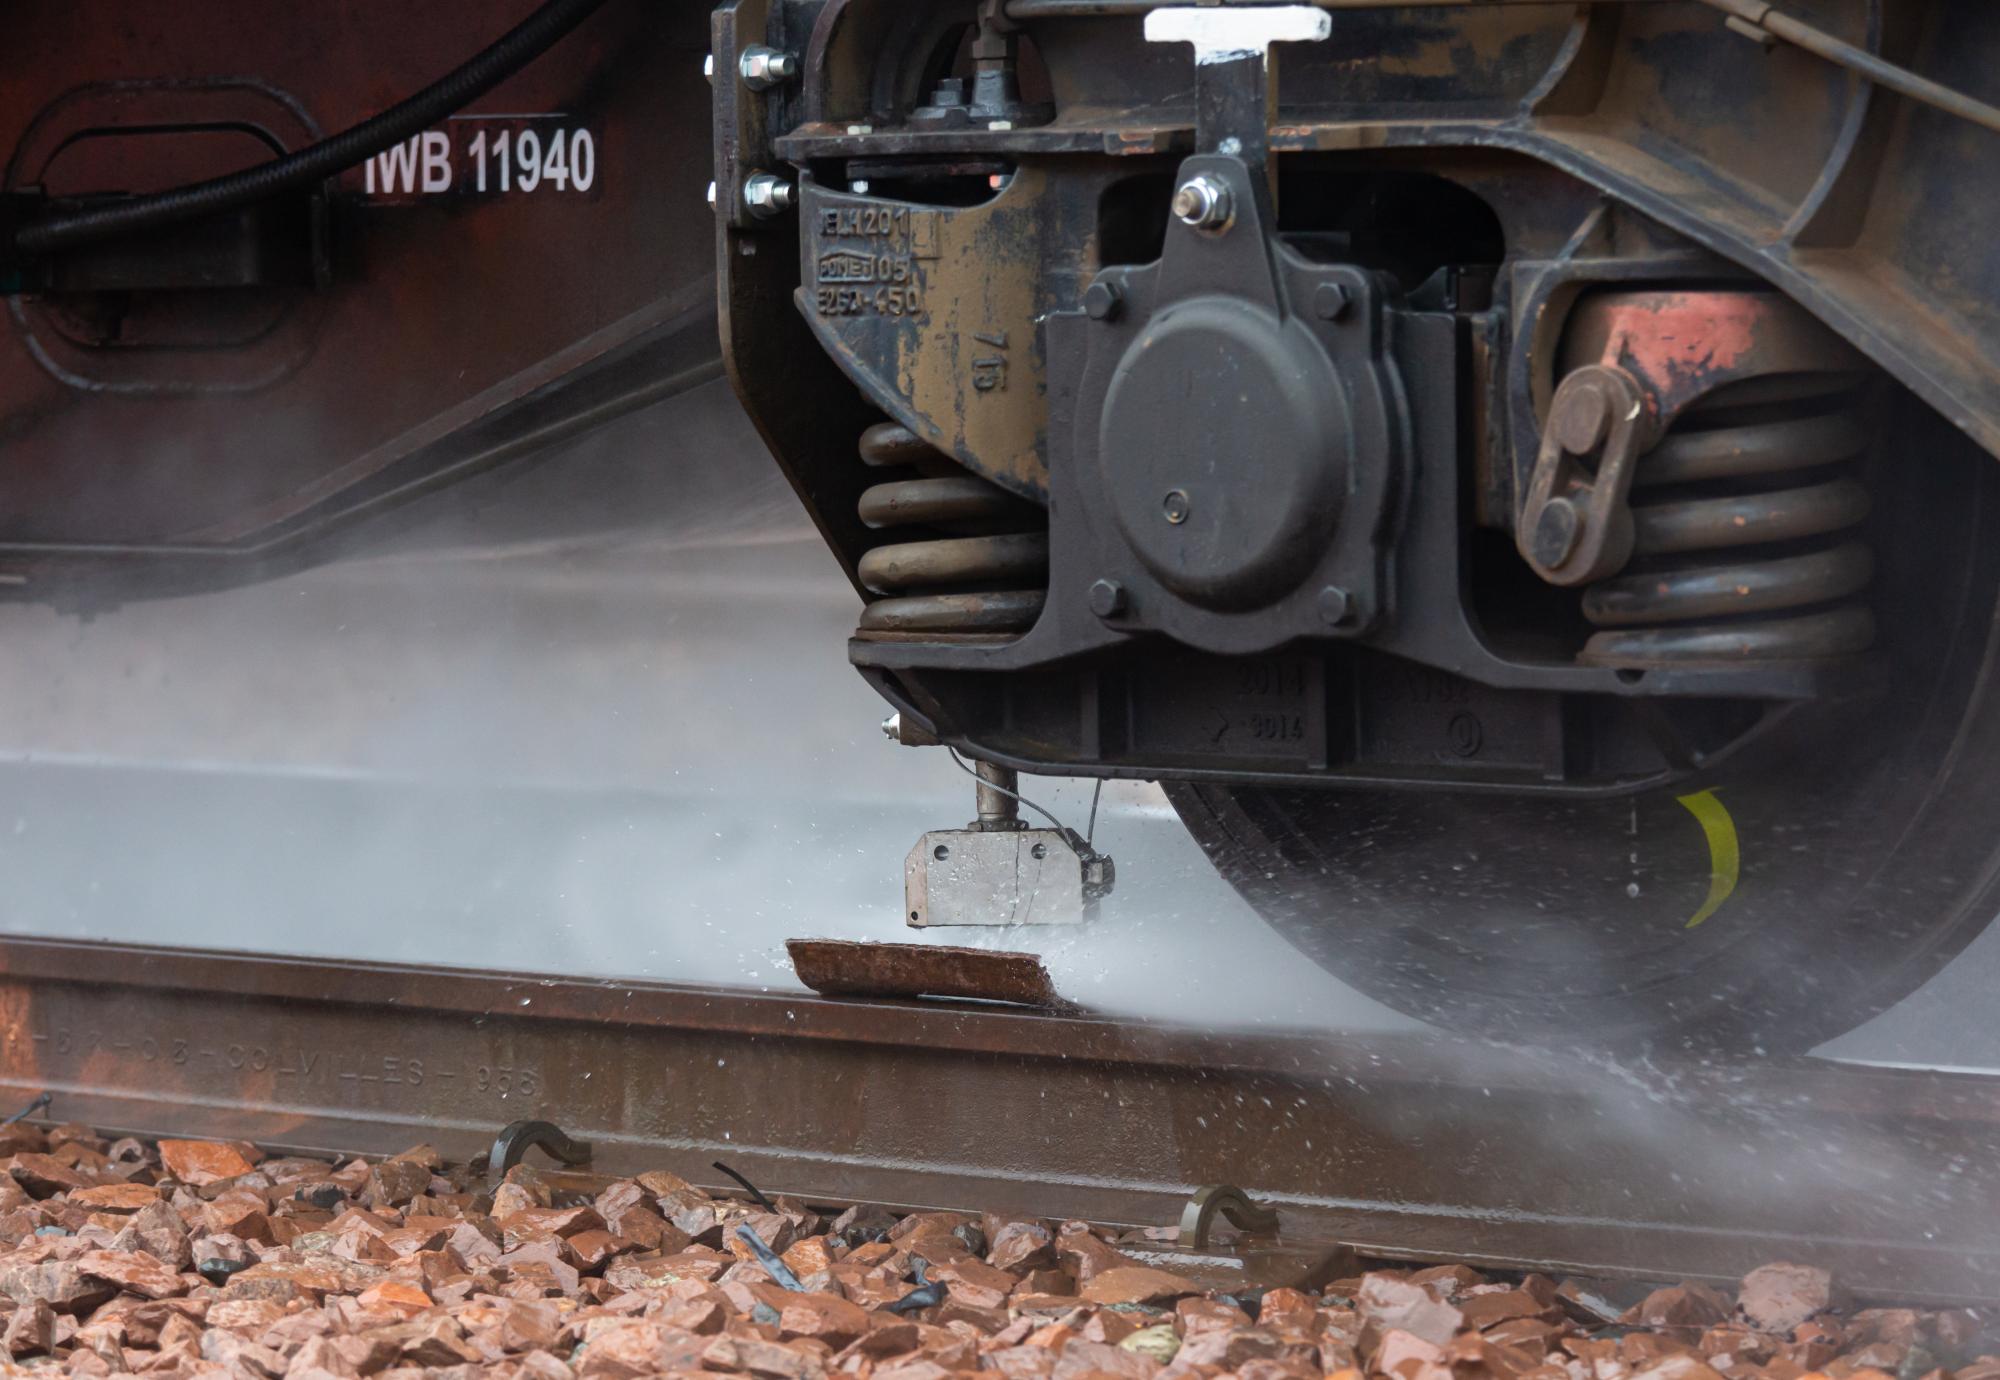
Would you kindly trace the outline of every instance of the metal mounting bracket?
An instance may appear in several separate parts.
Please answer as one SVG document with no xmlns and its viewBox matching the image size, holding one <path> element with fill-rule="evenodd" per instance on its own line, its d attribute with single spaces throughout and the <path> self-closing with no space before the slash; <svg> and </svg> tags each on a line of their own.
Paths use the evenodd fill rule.
<svg viewBox="0 0 2000 1380">
<path fill-rule="evenodd" d="M 1618 572 L 1630 558 L 1634 543 L 1634 520 L 1627 501 L 1637 459 L 1653 442 L 1652 414 L 1644 389 L 1629 372 L 1612 365 L 1589 365 L 1569 373 L 1555 392 L 1516 532 L 1517 549 L 1543 579 L 1560 587 L 1587 584 Z"/>
<path fill-rule="evenodd" d="M 1189 1199 L 1180 1221 L 1178 1245 L 1187 1250 L 1207 1250 L 1214 1216 L 1220 1214 L 1233 1225 L 1246 1232 L 1273 1233 L 1279 1229 L 1279 1215 L 1275 1210 L 1257 1203 L 1234 1185 L 1217 1184 L 1204 1186 Z"/>
</svg>

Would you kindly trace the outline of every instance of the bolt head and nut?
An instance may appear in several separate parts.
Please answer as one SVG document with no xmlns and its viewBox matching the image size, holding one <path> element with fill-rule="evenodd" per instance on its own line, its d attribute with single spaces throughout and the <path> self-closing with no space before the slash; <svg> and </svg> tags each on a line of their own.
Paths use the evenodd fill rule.
<svg viewBox="0 0 2000 1380">
<path fill-rule="evenodd" d="M 1193 228 L 1214 232 L 1226 229 L 1234 215 L 1228 186 L 1204 173 L 1189 179 L 1178 188 L 1172 202 L 1172 213 L 1183 223 Z"/>
<path fill-rule="evenodd" d="M 1104 279 L 1100 279 L 1090 284 L 1084 295 L 1084 307 L 1087 315 L 1093 320 L 1106 321 L 1117 318 L 1122 304 L 1122 293 L 1117 285 Z"/>
<path fill-rule="evenodd" d="M 1349 315 L 1353 306 L 1353 295 L 1345 284 L 1328 282 L 1318 285 L 1314 292 L 1312 305 L 1316 316 L 1326 321 L 1340 321 Z"/>
<path fill-rule="evenodd" d="M 791 80 L 798 74 L 798 60 L 793 54 L 758 44 L 744 50 L 739 59 L 739 73 L 745 85 L 754 91 L 768 90 Z"/>
<path fill-rule="evenodd" d="M 1326 586 L 1318 594 L 1315 601 L 1317 611 L 1322 621 L 1329 627 L 1339 627 L 1351 622 L 1353 615 L 1353 602 L 1347 591 L 1339 586 Z"/>
<path fill-rule="evenodd" d="M 1127 592 L 1119 582 L 1109 579 L 1098 579 L 1091 585 L 1088 601 L 1091 612 L 1100 619 L 1113 618 L 1125 612 L 1129 606 L 1129 598 Z"/>
<path fill-rule="evenodd" d="M 1586 456 L 1599 449 L 1608 438 L 1614 418 L 1614 400 L 1608 396 L 1601 382 L 1593 381 L 1566 393 L 1561 406 L 1551 420 L 1558 442 L 1568 454 Z"/>
<path fill-rule="evenodd" d="M 743 189 L 744 204 L 753 215 L 760 219 L 768 219 L 795 207 L 797 199 L 795 186 L 770 173 L 758 172 L 746 179 Z"/>
<path fill-rule="evenodd" d="M 1175 488 L 1166 494 L 1162 502 L 1162 511 L 1167 523 L 1174 525 L 1180 525 L 1186 522 L 1191 512 L 1191 503 L 1185 491 Z"/>
</svg>

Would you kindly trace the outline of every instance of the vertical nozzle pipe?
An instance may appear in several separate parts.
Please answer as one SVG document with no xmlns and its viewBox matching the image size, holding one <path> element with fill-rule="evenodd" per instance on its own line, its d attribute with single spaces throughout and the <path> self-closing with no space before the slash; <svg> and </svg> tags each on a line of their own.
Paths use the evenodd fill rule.
<svg viewBox="0 0 2000 1380">
<path fill-rule="evenodd" d="M 977 823 L 980 828 L 1002 829 L 1017 827 L 1020 821 L 1018 803 L 1018 775 L 1013 769 L 982 761 L 974 763 L 977 780 L 976 793 Z"/>
</svg>

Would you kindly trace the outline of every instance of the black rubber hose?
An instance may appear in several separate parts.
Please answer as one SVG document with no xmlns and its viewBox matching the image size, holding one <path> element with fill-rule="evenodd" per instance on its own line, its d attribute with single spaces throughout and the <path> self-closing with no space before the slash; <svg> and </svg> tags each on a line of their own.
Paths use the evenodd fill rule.
<svg viewBox="0 0 2000 1380">
<path fill-rule="evenodd" d="M 548 0 L 520 24 L 443 78 L 377 115 L 321 141 L 261 165 L 202 182 L 61 215 L 22 228 L 15 236 L 18 250 L 34 256 L 106 238 L 126 236 L 235 209 L 325 180 L 419 133 L 478 98 L 552 47 L 607 0 Z"/>
</svg>

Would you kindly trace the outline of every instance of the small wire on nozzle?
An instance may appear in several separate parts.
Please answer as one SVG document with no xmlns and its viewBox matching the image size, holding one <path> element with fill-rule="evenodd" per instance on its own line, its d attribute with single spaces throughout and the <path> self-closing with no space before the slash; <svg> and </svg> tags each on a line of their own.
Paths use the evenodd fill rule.
<svg viewBox="0 0 2000 1380">
<path fill-rule="evenodd" d="M 1047 809 L 1014 790 L 978 776 L 977 771 L 960 756 L 956 749 L 947 744 L 946 748 L 951 760 L 963 771 L 979 780 L 981 786 L 1008 797 L 1041 815 L 1061 834 L 1086 862 L 1100 858 L 1093 844 L 1095 818 L 1102 781 L 1098 781 L 1098 791 L 1093 794 L 1088 833 L 1081 835 L 1064 824 Z"/>
</svg>

